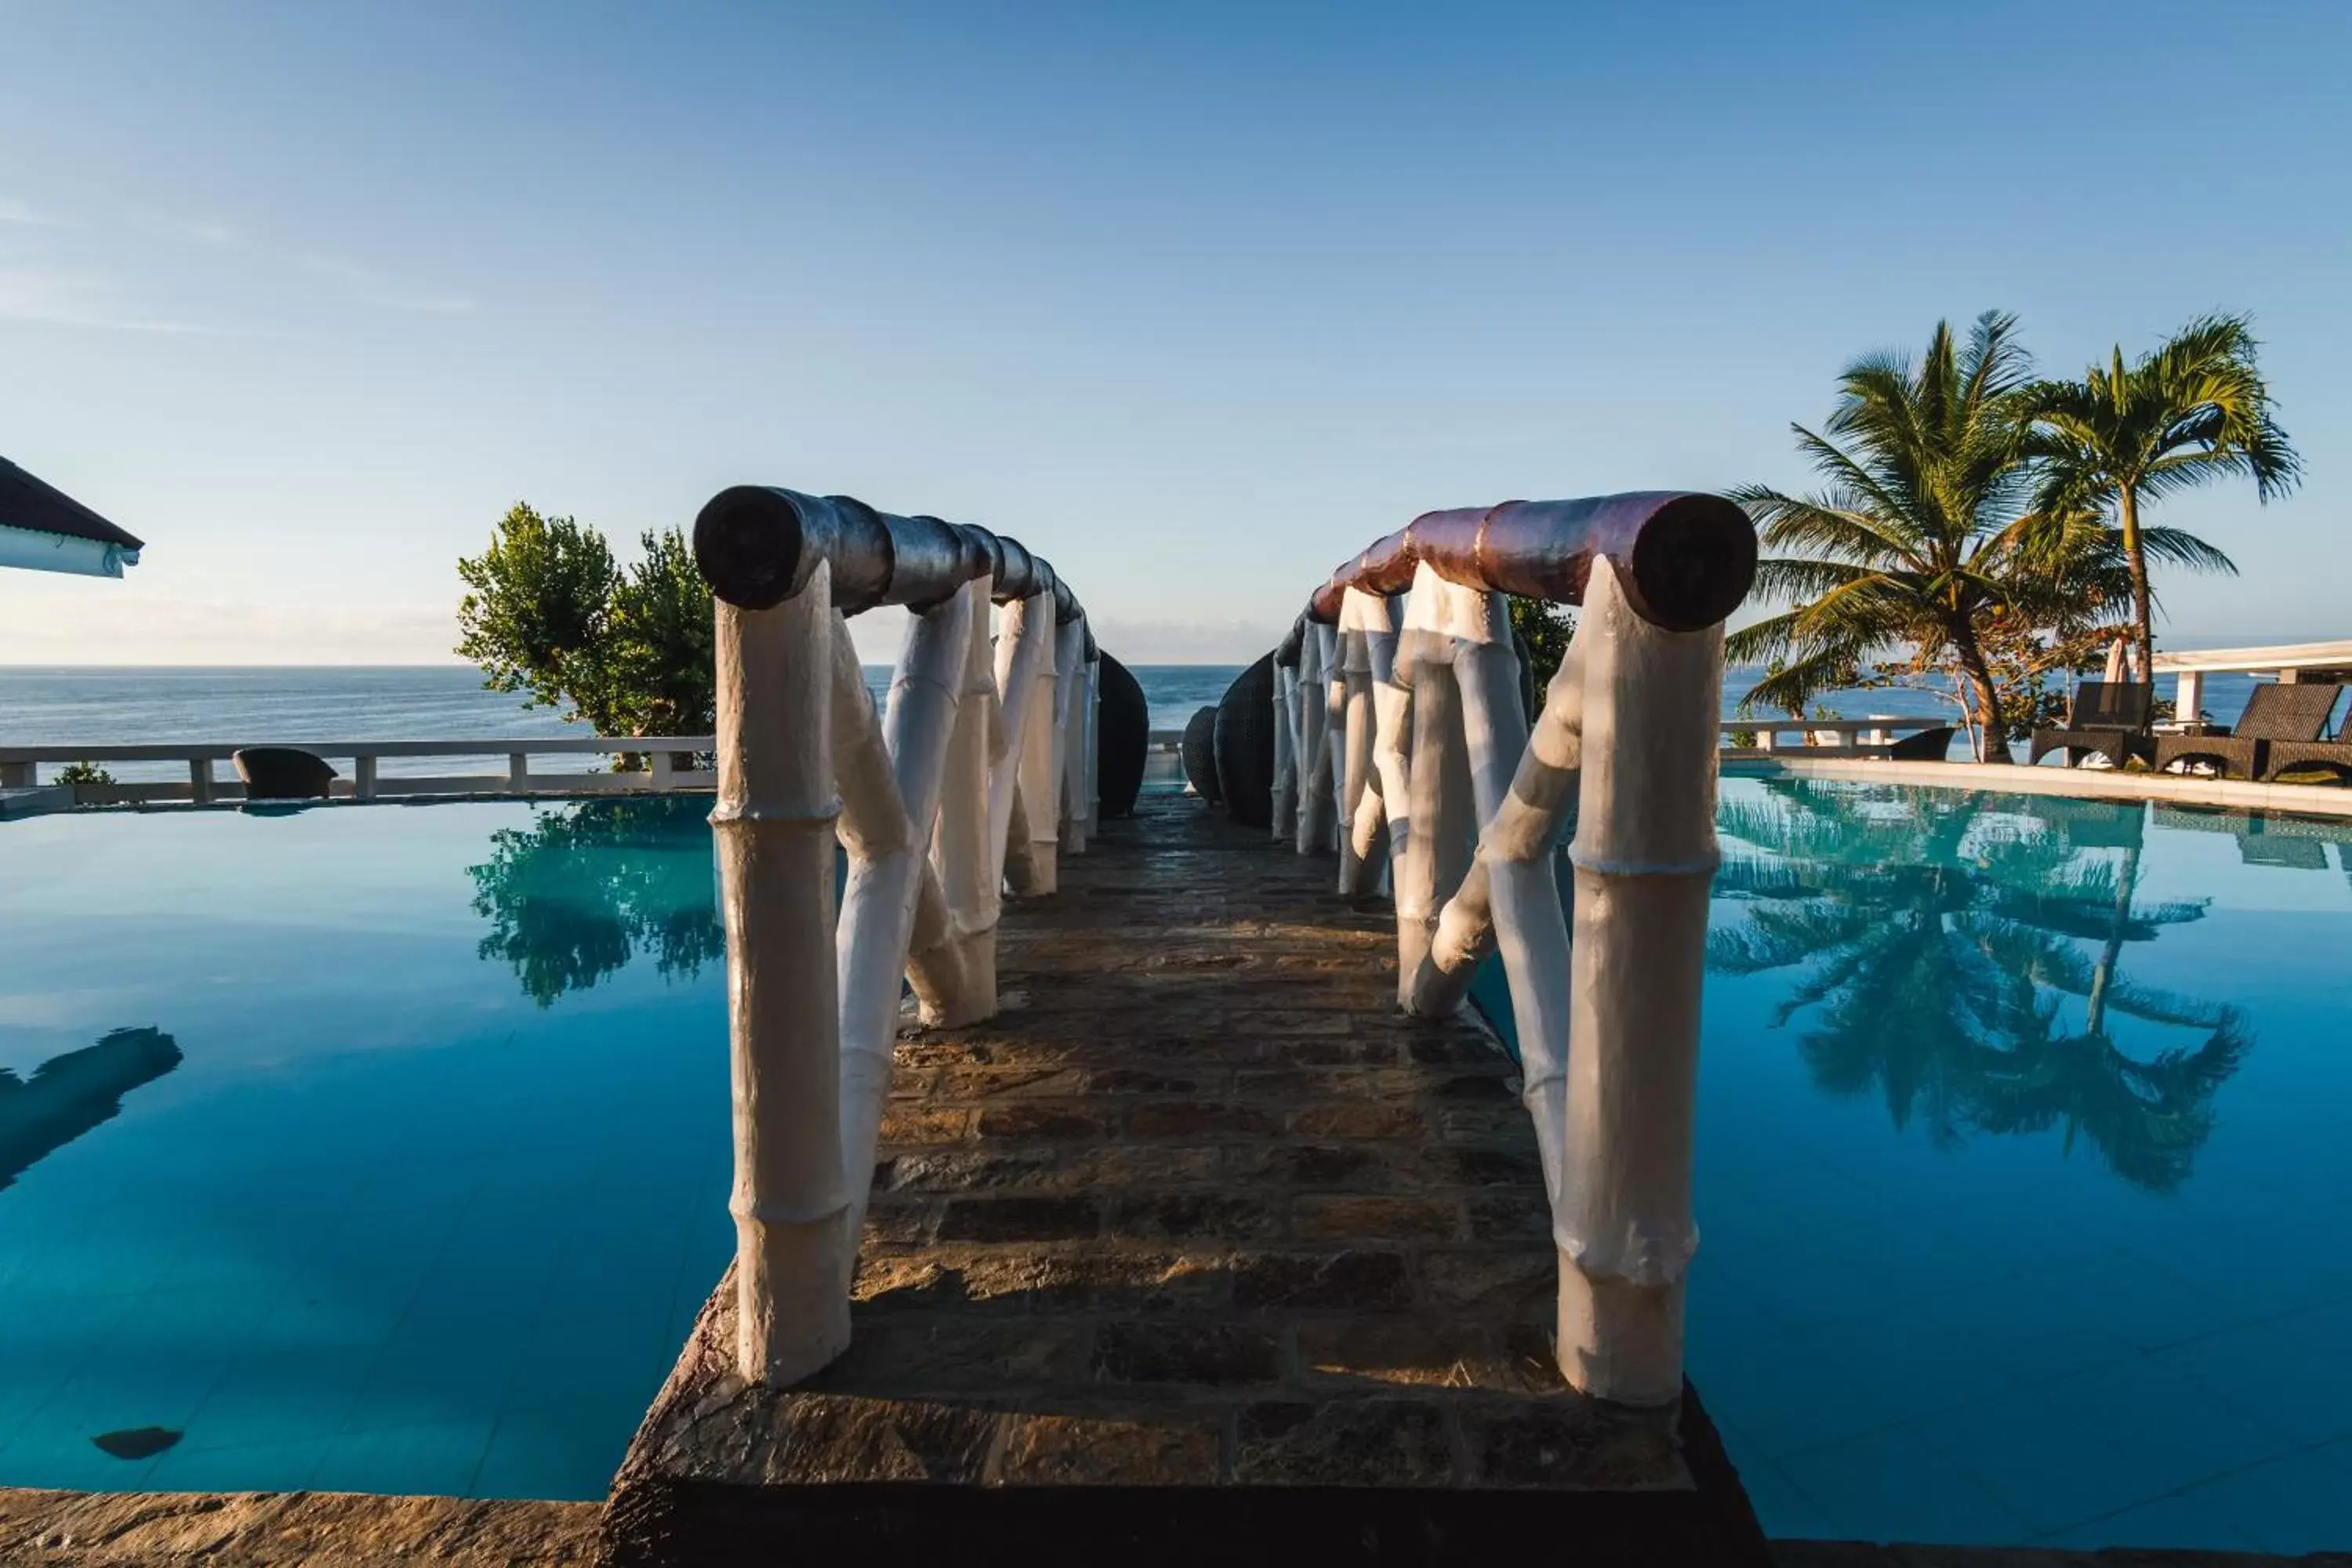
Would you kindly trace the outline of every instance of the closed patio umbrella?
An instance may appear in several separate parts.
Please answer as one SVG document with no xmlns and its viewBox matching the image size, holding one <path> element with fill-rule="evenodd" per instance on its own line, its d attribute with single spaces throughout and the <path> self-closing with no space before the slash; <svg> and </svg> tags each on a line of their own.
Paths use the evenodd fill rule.
<svg viewBox="0 0 2352 1568">
<path fill-rule="evenodd" d="M 2102 677 L 2107 683 L 2119 683 L 2131 679 L 2132 658 L 2126 639 L 2118 636 L 2109 647 Z"/>
<path fill-rule="evenodd" d="M 0 566 L 121 579 L 125 566 L 137 563 L 143 542 L 5 459 L 0 458 Z"/>
</svg>

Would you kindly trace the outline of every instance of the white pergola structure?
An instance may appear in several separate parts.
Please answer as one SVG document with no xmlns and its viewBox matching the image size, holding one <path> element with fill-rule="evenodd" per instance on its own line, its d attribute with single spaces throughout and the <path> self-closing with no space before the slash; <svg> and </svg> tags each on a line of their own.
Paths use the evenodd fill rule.
<svg viewBox="0 0 2352 1568">
<path fill-rule="evenodd" d="M 121 579 L 126 566 L 136 564 L 144 544 L 138 538 L 5 458 L 0 458 L 0 567 Z M 0 763 L 0 788 L 30 788 L 37 784 L 37 763 L 27 760 Z"/>
<path fill-rule="evenodd" d="M 2338 641 L 2158 653 L 2153 659 L 2154 674 L 2174 674 L 2178 679 L 2174 710 L 2177 719 L 2192 723 L 2201 710 L 2202 678 L 2212 673 L 2273 674 L 2284 683 L 2319 679 L 2352 679 L 2352 641 Z"/>
<path fill-rule="evenodd" d="M 125 567 L 138 563 L 143 542 L 5 458 L 0 458 L 0 566 L 79 575 L 121 578 Z"/>
<path fill-rule="evenodd" d="M 1757 536 L 1741 509 L 1712 495 L 1646 493 L 1428 513 L 1343 567 L 1316 595 L 1277 658 L 1273 835 L 1305 853 L 1336 852 L 1342 895 L 1375 892 L 1385 864 L 1396 910 L 1401 1005 L 1434 1017 L 1456 1008 L 1480 960 L 1500 948 L 1559 1255 L 1558 1357 L 1564 1375 L 1583 1392 L 1630 1405 L 1666 1405 L 1681 1398 L 1684 1280 L 1698 1238 L 1689 1202 L 1695 1082 L 1709 880 L 1717 860 L 1714 824 L 1724 619 L 1745 599 L 1756 572 Z M 1507 611 L 1512 594 L 1582 605 L 1573 640 L 1530 725 Z M 1551 858 L 1564 827 L 1574 873 L 1573 941 Z"/>
<path fill-rule="evenodd" d="M 927 1024 L 970 1024 L 996 1012 L 996 933 L 1002 889 L 1041 896 L 1055 890 L 1059 854 L 1084 852 L 1092 827 L 1097 656 L 1082 606 L 1047 563 L 1009 538 L 930 518 L 889 516 L 851 499 L 740 486 L 714 497 L 696 520 L 694 553 L 716 600 L 717 840 L 728 954 L 737 1225 L 738 1367 L 746 1381 L 787 1385 L 824 1366 L 849 1344 L 849 1294 L 889 1076 L 904 974 Z M 845 617 L 886 604 L 911 613 L 884 712 L 875 712 Z M 846 853 L 848 874 L 835 918 L 835 843 Z"/>
</svg>

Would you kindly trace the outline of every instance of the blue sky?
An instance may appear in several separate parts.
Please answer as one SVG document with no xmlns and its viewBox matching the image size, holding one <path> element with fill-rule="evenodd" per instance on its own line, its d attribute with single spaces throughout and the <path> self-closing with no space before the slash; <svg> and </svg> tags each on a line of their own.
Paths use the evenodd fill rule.
<svg viewBox="0 0 2352 1568">
<path fill-rule="evenodd" d="M 2352 426 L 2350 5 L 105 5 L 8 0 L 0 21 L 0 451 L 149 539 L 130 583 L 0 578 L 0 662 L 423 662 L 450 657 L 457 557 L 518 498 L 627 537 L 681 521 L 725 484 L 772 481 L 980 523 L 1021 536 L 1071 576 L 1111 648 L 1144 661 L 1254 656 L 1336 561 L 1426 508 L 1644 488 L 1804 481 L 1786 426 L 1822 416 L 1842 363 L 1995 305 L 2016 310 L 2046 368 L 2070 372 L 2118 340 L 2134 350 L 2207 308 L 2250 310 L 2308 482 L 2283 504 L 2221 489 L 2166 505 L 2238 557 L 2242 579 L 2160 581 L 2179 642 L 2352 635 L 2344 592 Z"/>
</svg>

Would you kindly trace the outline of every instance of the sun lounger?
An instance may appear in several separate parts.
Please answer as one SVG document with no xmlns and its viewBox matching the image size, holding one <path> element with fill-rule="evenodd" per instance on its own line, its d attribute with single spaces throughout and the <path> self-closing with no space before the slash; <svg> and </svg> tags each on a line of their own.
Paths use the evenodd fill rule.
<svg viewBox="0 0 2352 1568">
<path fill-rule="evenodd" d="M 1955 726 L 1938 726 L 1919 731 L 1887 742 L 1864 745 L 1860 749 L 1865 756 L 1900 762 L 1939 762 L 1947 760 L 1956 730 Z"/>
<path fill-rule="evenodd" d="M 2352 710 L 2338 725 L 2333 740 L 2276 741 L 2268 745 L 2262 777 L 2266 782 L 2274 782 L 2285 772 L 2299 769 L 2325 768 L 2333 771 L 2344 782 L 2352 782 Z"/>
<path fill-rule="evenodd" d="M 2155 751 L 2148 732 L 2153 706 L 2152 683 L 2085 680 L 2078 688 L 2064 728 L 2035 731 L 2030 744 L 2030 763 L 2039 763 L 2048 752 L 2063 750 L 2068 766 L 2078 764 L 2087 754 L 2100 754 L 2118 768 L 2133 757 L 2152 758 Z"/>
<path fill-rule="evenodd" d="M 2342 688 L 2329 683 L 2272 683 L 2257 685 L 2238 723 L 2233 728 L 2204 733 L 2158 736 L 2154 765 L 2160 772 L 2176 763 L 2203 762 L 2213 765 L 2222 776 L 2247 779 L 2267 776 L 2274 744 L 2317 742 Z"/>
</svg>

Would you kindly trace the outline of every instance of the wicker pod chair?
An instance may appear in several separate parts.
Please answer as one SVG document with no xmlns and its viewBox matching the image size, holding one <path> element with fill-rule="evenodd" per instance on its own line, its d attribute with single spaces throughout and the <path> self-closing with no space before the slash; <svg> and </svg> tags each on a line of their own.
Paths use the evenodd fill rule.
<svg viewBox="0 0 2352 1568">
<path fill-rule="evenodd" d="M 1215 763 L 1214 747 L 1214 730 L 1218 710 L 1213 706 L 1204 706 L 1196 710 L 1185 727 L 1180 747 L 1184 773 L 1194 794 L 1203 800 L 1214 804 L 1222 799 Z"/>
<path fill-rule="evenodd" d="M 337 771 L 319 756 L 302 749 L 282 746 L 258 746 L 240 749 L 233 752 L 233 762 L 249 801 L 282 801 L 328 798 Z"/>
<path fill-rule="evenodd" d="M 1100 654 L 1097 738 L 1097 810 L 1103 819 L 1132 816 L 1146 769 L 1150 742 L 1149 705 L 1139 681 L 1124 665 L 1107 653 Z"/>
<path fill-rule="evenodd" d="M 2265 776 L 2272 763 L 2274 744 L 2317 742 L 2343 688 L 2328 683 L 2269 683 L 2256 686 L 2237 724 L 2227 731 L 2200 734 L 2157 736 L 2154 766 L 2160 772 L 2173 764 L 2199 761 L 2211 763 L 2224 778 L 2253 779 Z"/>
<path fill-rule="evenodd" d="M 1275 746 L 1273 704 L 1275 679 L 1274 654 L 1270 652 L 1250 666 L 1228 689 L 1217 707 L 1214 730 L 1216 769 L 1229 819 L 1243 826 L 1263 829 L 1271 827 Z"/>
</svg>

